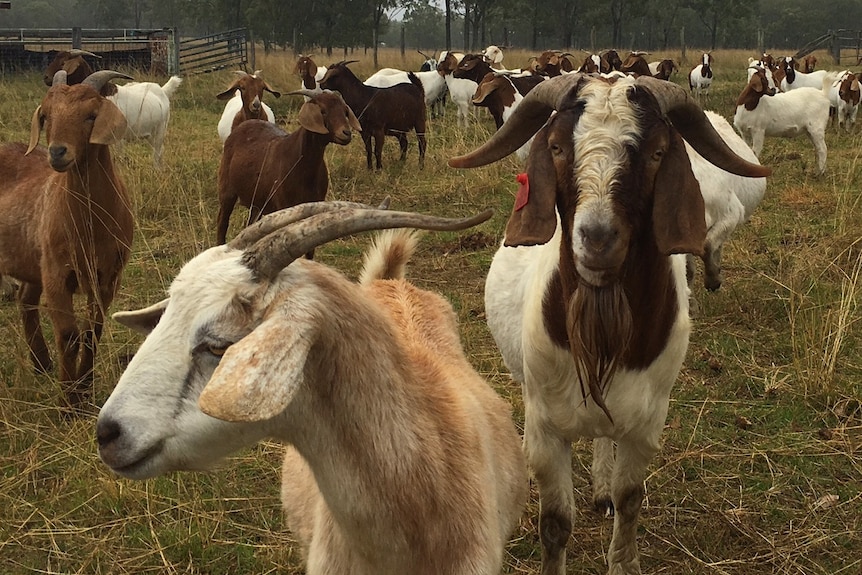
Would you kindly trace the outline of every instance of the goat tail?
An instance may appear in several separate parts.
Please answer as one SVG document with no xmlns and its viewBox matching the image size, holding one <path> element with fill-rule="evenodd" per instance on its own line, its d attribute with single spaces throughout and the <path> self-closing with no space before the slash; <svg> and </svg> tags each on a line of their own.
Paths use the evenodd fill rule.
<svg viewBox="0 0 862 575">
<path fill-rule="evenodd" d="M 424 94 L 424 90 L 422 82 L 420 78 L 416 76 L 413 72 L 408 72 L 407 76 L 411 83 L 415 86 L 416 86 L 421 90 L 423 90 L 423 94 Z"/>
<path fill-rule="evenodd" d="M 367 285 L 376 280 L 401 279 L 405 277 L 407 263 L 415 251 L 418 243 L 419 232 L 415 230 L 403 229 L 393 229 L 384 231 L 378 234 L 373 244 L 365 254 L 363 270 L 360 275 L 360 284 Z"/>
<path fill-rule="evenodd" d="M 168 98 L 171 99 L 179 87 L 183 80 L 180 76 L 172 76 L 162 87 L 162 89 Z"/>
</svg>

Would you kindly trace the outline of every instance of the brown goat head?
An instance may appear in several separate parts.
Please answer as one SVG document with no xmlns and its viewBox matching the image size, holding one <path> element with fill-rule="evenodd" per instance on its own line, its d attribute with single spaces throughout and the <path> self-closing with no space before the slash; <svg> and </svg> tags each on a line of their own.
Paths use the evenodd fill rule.
<svg viewBox="0 0 862 575">
<path fill-rule="evenodd" d="M 220 100 L 229 100 L 234 97 L 236 90 L 240 91 L 241 96 L 243 103 L 243 109 L 248 119 L 263 119 L 263 114 L 262 100 L 264 91 L 271 93 L 277 98 L 281 97 L 281 93 L 271 88 L 266 81 L 256 74 L 249 74 L 245 72 L 237 72 L 238 76 L 227 89 L 215 96 Z"/>
<path fill-rule="evenodd" d="M 292 95 L 302 95 L 312 97 L 301 107 L 298 117 L 299 124 L 308 131 L 319 134 L 329 134 L 332 142 L 341 145 L 347 145 L 351 140 L 352 130 L 362 132 L 361 125 L 351 109 L 337 92 L 328 91 L 318 94 L 307 93 L 304 89 L 288 93 Z"/>
<path fill-rule="evenodd" d="M 41 132 L 45 132 L 51 168 L 62 173 L 75 164 L 86 162 L 89 145 L 110 145 L 119 140 L 126 131 L 127 119 L 115 104 L 99 94 L 104 85 L 112 78 L 132 78 L 118 72 L 102 71 L 91 74 L 82 84 L 71 85 L 65 84 L 66 73 L 61 71 L 56 74 L 53 84 L 34 113 L 31 122 L 31 131 L 28 154 L 37 146 Z"/>
<path fill-rule="evenodd" d="M 90 52 L 78 49 L 73 49 L 66 51 L 59 51 L 46 69 L 43 78 L 45 85 L 51 87 L 54 76 L 58 71 L 62 70 L 67 73 L 67 84 L 79 84 L 92 73 L 92 69 L 83 57 L 88 56 L 95 58 L 100 58 L 100 56 Z"/>
<path fill-rule="evenodd" d="M 294 68 L 294 73 L 299 75 L 305 88 L 311 90 L 315 88 L 315 81 L 314 81 L 317 71 L 317 66 L 310 56 L 300 55 Z"/>
</svg>

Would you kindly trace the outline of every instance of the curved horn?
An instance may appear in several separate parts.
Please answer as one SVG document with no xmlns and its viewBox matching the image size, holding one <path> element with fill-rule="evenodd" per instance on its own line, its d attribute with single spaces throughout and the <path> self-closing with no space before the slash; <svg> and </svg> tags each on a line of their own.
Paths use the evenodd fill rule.
<svg viewBox="0 0 862 575">
<path fill-rule="evenodd" d="M 72 49 L 67 52 L 71 56 L 90 56 L 96 58 L 101 58 L 101 56 L 91 52 L 80 49 Z"/>
<path fill-rule="evenodd" d="M 296 222 L 262 239 L 245 251 L 242 261 L 259 278 L 271 280 L 292 262 L 309 251 L 332 240 L 365 231 L 406 227 L 429 230 L 446 231 L 462 230 L 486 221 L 494 212 L 490 209 L 471 217 L 463 218 L 447 218 L 408 212 L 395 212 L 384 210 L 364 208 L 345 208 L 326 211 Z"/>
<path fill-rule="evenodd" d="M 244 77 L 250 75 L 245 71 L 241 70 L 237 70 L 233 72 L 233 74 L 242 77 Z"/>
<path fill-rule="evenodd" d="M 134 80 L 131 76 L 112 70 L 100 70 L 89 75 L 82 83 L 91 87 L 99 93 L 108 81 L 119 78 L 123 79 Z"/>
<path fill-rule="evenodd" d="M 421 55 L 427 60 L 429 60 L 432 58 L 430 57 L 420 50 L 417 49 L 417 52 Z"/>
<path fill-rule="evenodd" d="M 544 124 L 555 110 L 559 109 L 564 100 L 573 89 L 577 91 L 577 86 L 585 75 L 577 73 L 572 73 L 551 78 L 540 83 L 527 94 L 506 122 L 481 146 L 468 154 L 449 159 L 449 166 L 457 168 L 469 168 L 487 165 L 503 158 L 516 150 L 533 136 Z"/>
<path fill-rule="evenodd" d="M 67 72 L 64 70 L 58 70 L 53 77 L 51 86 L 67 85 Z"/>
<path fill-rule="evenodd" d="M 322 92 L 305 89 L 296 90 L 292 91 L 286 93 L 286 95 L 300 95 L 305 96 L 310 98 L 316 96 Z M 329 92 L 328 90 L 324 92 Z"/>
<path fill-rule="evenodd" d="M 655 98 L 663 115 L 667 117 L 682 136 L 697 152 L 711 163 L 724 170 L 737 175 L 748 177 L 765 177 L 771 175 L 772 169 L 745 161 L 734 153 L 715 130 L 699 105 L 695 103 L 684 89 L 676 84 L 646 76 L 641 76 L 636 79 L 635 84 L 649 91 Z"/>
</svg>

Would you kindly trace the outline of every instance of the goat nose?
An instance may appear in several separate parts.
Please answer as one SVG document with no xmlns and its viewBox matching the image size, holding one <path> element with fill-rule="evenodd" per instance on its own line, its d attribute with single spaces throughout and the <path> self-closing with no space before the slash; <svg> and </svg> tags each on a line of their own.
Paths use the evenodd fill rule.
<svg viewBox="0 0 862 575">
<path fill-rule="evenodd" d="M 610 250 L 614 245 L 619 234 L 615 228 L 606 224 L 590 224 L 581 226 L 580 233 L 582 241 L 585 247 L 592 252 L 599 254 Z"/>
<path fill-rule="evenodd" d="M 66 146 L 62 145 L 50 145 L 49 150 L 50 158 L 52 162 L 60 160 L 65 156 L 68 150 Z"/>
<path fill-rule="evenodd" d="M 112 419 L 99 419 L 96 430 L 96 438 L 100 448 L 104 448 L 122 436 L 122 429 L 119 423 Z"/>
</svg>

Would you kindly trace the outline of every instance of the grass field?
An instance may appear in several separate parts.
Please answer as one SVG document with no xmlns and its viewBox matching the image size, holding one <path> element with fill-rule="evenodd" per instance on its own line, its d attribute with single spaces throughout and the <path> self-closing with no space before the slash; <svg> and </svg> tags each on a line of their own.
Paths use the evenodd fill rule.
<svg viewBox="0 0 862 575">
<path fill-rule="evenodd" d="M 672 396 L 663 450 L 650 467 L 640 531 L 641 564 L 647 573 L 762 574 L 862 574 L 862 329 L 859 311 L 862 263 L 860 132 L 838 133 L 833 127 L 826 136 L 829 151 L 827 175 L 814 177 L 814 152 L 808 140 L 767 140 L 760 162 L 774 168 L 763 204 L 724 249 L 725 283 L 717 293 L 705 293 L 697 276 L 693 294 L 697 309 L 688 357 Z M 62 394 L 54 378 L 32 375 L 15 303 L 2 302 L 0 314 L 0 574 L 302 573 L 300 552 L 283 526 L 278 497 L 280 446 L 268 442 L 240 454 L 209 474 L 176 474 L 140 483 L 116 478 L 99 460 L 94 440 L 94 415 L 66 422 L 57 409 Z M 457 128 L 452 103 L 445 118 L 430 122 L 426 170 L 418 171 L 415 140 L 405 163 L 398 163 L 396 142 L 387 140 L 382 173 L 367 172 L 360 138 L 345 147 L 328 147 L 332 198 L 375 203 L 391 194 L 393 207 L 460 216 L 495 207 L 494 219 L 467 234 L 426 234 L 408 274 L 417 284 L 446 294 L 459 314 L 464 344 L 475 367 L 513 404 L 519 425 L 523 414 L 519 388 L 511 382 L 485 326 L 482 299 L 483 279 L 511 208 L 519 166 L 513 158 L 471 172 L 449 169 L 445 161 L 484 142 L 494 125 L 484 112 L 466 129 Z M 231 82 L 231 71 L 186 77 L 173 104 L 164 168 L 155 170 L 147 144 L 129 144 L 114 155 L 134 199 L 137 227 L 132 257 L 111 311 L 141 307 L 159 300 L 182 263 L 215 242 L 216 175 L 221 148 L 215 129 L 223 104 L 213 97 Z M 574 445 L 573 467 L 578 508 L 568 556 L 570 573 L 603 573 L 612 524 L 591 512 L 589 443 Z M 45 91 L 40 74 L 0 78 L 0 141 L 27 141 L 31 114 Z M 97 359 L 95 404 L 103 404 L 141 339 L 119 324 L 108 321 Z M 746 52 L 714 52 L 716 77 L 709 106 L 729 119 L 745 80 Z M 538 573 L 540 560 L 535 493 L 507 550 L 505 573 Z M 335 242 L 317 251 L 315 257 L 354 278 L 368 235 Z M 272 86 L 283 91 L 298 88 L 291 52 L 259 56 L 257 65 Z M 299 96 L 267 100 L 288 130 L 295 130 Z M 416 68 L 422 59 L 414 54 L 404 63 L 396 51 L 381 54 L 381 66 Z M 372 72 L 371 55 L 355 52 L 353 69 L 363 78 Z M 512 53 L 504 63 L 511 66 L 526 62 L 527 54 Z M 230 235 L 238 230 L 246 210 L 239 208 Z"/>
</svg>

